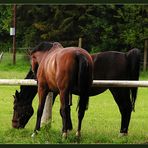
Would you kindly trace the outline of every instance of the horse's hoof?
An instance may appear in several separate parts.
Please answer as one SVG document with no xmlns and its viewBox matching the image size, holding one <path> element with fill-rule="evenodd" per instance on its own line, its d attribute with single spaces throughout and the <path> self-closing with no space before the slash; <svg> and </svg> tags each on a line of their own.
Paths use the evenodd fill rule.
<svg viewBox="0 0 148 148">
<path fill-rule="evenodd" d="M 31 136 L 33 139 L 35 137 L 36 133 L 34 132 Z"/>
<path fill-rule="evenodd" d="M 30 136 L 33 138 L 38 134 L 38 131 L 37 131 L 33 132 L 34 133 Z"/>
<path fill-rule="evenodd" d="M 76 133 L 76 137 L 79 138 L 81 137 L 81 134 L 78 130 Z"/>
<path fill-rule="evenodd" d="M 67 132 L 63 132 L 62 137 L 62 139 L 66 139 L 67 137 Z"/>
<path fill-rule="evenodd" d="M 123 137 L 128 136 L 128 133 L 120 133 L 118 137 Z"/>
</svg>

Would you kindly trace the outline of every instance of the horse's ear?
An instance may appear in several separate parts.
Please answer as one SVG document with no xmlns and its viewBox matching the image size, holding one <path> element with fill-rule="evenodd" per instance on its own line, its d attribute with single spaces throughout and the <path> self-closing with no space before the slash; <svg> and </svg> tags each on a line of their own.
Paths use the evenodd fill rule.
<svg viewBox="0 0 148 148">
<path fill-rule="evenodd" d="M 17 97 L 15 92 L 15 95 L 12 95 L 14 99 L 14 103 L 15 102 L 17 101 Z"/>
<path fill-rule="evenodd" d="M 16 90 L 14 98 L 16 99 L 17 98 L 18 100 L 19 96 L 19 92 Z"/>
</svg>

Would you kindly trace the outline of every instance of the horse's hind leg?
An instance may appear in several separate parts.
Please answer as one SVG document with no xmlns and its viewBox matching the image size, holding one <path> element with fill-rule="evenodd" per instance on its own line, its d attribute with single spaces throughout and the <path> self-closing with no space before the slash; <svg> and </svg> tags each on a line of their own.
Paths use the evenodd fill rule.
<svg viewBox="0 0 148 148">
<path fill-rule="evenodd" d="M 121 136 L 127 135 L 128 133 L 128 129 L 130 121 L 132 109 L 132 105 L 130 99 L 130 93 L 128 88 L 112 88 L 111 91 L 118 106 L 121 114 L 121 127 L 120 132 Z"/>
<path fill-rule="evenodd" d="M 68 121 L 67 126 L 67 130 L 72 130 L 73 128 L 71 118 L 71 111 L 70 104 L 67 109 L 68 110 L 67 115 L 67 123 Z"/>
<path fill-rule="evenodd" d="M 71 108 L 70 108 L 72 104 L 72 94 L 69 94 L 69 99 L 68 112 L 68 123 L 67 124 L 68 128 L 67 126 L 68 130 L 72 130 L 73 129 L 72 125 L 71 116 Z"/>
<path fill-rule="evenodd" d="M 78 127 L 76 135 L 78 137 L 82 136 L 81 135 L 81 131 L 80 133 L 81 129 L 81 126 L 82 122 L 85 112 L 87 106 L 86 102 L 88 101 L 84 101 L 84 99 L 88 100 L 89 99 L 88 96 L 84 97 L 85 96 L 81 97 L 80 95 L 79 105 L 78 116 Z"/>
<path fill-rule="evenodd" d="M 60 101 L 61 105 L 60 110 L 60 114 L 62 118 L 62 122 L 63 126 L 62 130 L 63 136 L 62 134 L 63 138 L 66 138 L 67 136 L 67 132 L 68 128 L 70 130 L 72 129 L 72 125 L 70 113 L 69 98 L 69 91 L 63 90 L 65 91 L 60 91 Z"/>
</svg>

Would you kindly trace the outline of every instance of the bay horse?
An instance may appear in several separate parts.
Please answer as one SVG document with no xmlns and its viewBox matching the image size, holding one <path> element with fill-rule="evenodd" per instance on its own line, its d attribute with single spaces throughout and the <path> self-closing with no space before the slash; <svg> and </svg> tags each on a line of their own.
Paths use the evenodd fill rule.
<svg viewBox="0 0 148 148">
<path fill-rule="evenodd" d="M 49 91 L 51 91 L 59 94 L 60 98 L 60 114 L 62 118 L 62 135 L 65 139 L 67 136 L 67 130 L 72 130 L 72 124 L 70 112 L 69 99 L 69 95 L 72 95 L 73 91 L 79 92 L 78 113 L 78 127 L 76 135 L 80 137 L 81 126 L 82 122 L 89 100 L 89 90 L 92 84 L 93 78 L 93 62 L 91 57 L 89 53 L 85 50 L 81 48 L 77 47 L 69 47 L 63 48 L 63 46 L 59 43 L 58 42 L 52 43 L 41 42 L 40 44 L 35 47 L 31 53 L 31 62 L 32 70 L 36 76 L 38 85 L 38 91 L 39 101 L 37 113 L 37 117 L 36 124 L 33 135 L 34 136 L 40 128 L 41 119 L 43 111 L 46 98 L 47 95 Z"/>
<path fill-rule="evenodd" d="M 134 48 L 125 53 L 123 52 L 109 51 L 97 53 L 91 55 L 94 63 L 94 67 L 93 78 L 96 80 L 139 80 L 140 64 L 140 50 L 135 48 Z M 93 87 L 92 85 L 89 95 L 92 96 L 98 95 L 109 89 L 113 97 L 119 108 L 119 110 L 121 114 L 121 121 L 120 134 L 123 135 L 127 135 L 128 133 L 128 129 L 130 121 L 131 115 L 132 110 L 134 110 L 135 103 L 137 96 L 137 92 L 138 88 L 124 88 L 120 87 L 114 88 L 105 88 L 97 86 Z M 35 86 L 22 86 L 20 87 L 20 91 L 19 93 L 16 89 L 14 100 L 14 108 L 13 116 L 12 125 L 14 128 L 18 128 L 25 127 L 26 123 L 25 121 L 30 119 L 31 116 L 26 112 L 29 112 L 29 107 L 33 109 L 32 105 L 32 101 L 35 96 L 37 92 L 37 87 Z M 30 69 L 25 79 L 36 79 L 33 73 Z M 16 107 L 15 106 L 19 105 L 20 102 L 22 102 L 21 106 L 24 106 L 24 111 L 20 110 L 20 108 Z M 57 94 L 53 93 L 53 104 Z M 26 116 L 26 120 L 23 120 L 22 117 L 23 115 Z M 30 100 L 28 104 L 24 103 L 28 100 Z M 19 112 L 23 112 L 20 116 Z"/>
</svg>

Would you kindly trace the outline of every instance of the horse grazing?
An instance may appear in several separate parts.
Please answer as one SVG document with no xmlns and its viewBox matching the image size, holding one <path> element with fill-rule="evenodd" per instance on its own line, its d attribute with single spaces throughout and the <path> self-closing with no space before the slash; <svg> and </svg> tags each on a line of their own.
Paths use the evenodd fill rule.
<svg viewBox="0 0 148 148">
<path fill-rule="evenodd" d="M 121 52 L 112 51 L 108 51 L 99 53 L 91 54 L 94 64 L 93 78 L 96 80 L 139 80 L 140 62 L 140 50 L 135 48 L 134 48 L 125 53 Z M 90 90 L 89 95 L 92 96 L 100 94 L 109 89 L 112 94 L 114 99 L 118 106 L 121 114 L 121 124 L 120 133 L 123 135 L 127 135 L 128 131 L 128 128 L 130 121 L 132 109 L 134 110 L 134 105 L 136 100 L 137 94 L 137 88 L 124 88 L 120 87 L 114 88 L 107 88 L 96 86 L 92 86 Z M 24 102 L 24 106 L 26 106 L 25 102 L 28 100 L 32 100 L 28 102 L 32 103 L 31 102 L 37 93 L 37 90 L 34 90 L 32 86 L 21 86 L 21 89 L 18 97 L 17 92 L 16 90 L 15 97 L 15 98 L 19 97 L 18 101 L 19 100 L 23 100 Z M 23 126 L 27 125 L 26 124 L 24 119 L 24 123 L 19 122 L 18 118 L 19 119 L 21 120 L 21 114 L 19 117 L 18 113 L 21 111 L 18 109 L 19 110 L 14 110 L 14 111 L 13 115 L 17 113 L 17 116 L 13 116 L 13 121 L 17 120 L 17 128 L 21 127 L 23 123 Z M 53 104 L 57 94 L 53 93 Z M 28 79 L 31 78 L 35 79 L 35 77 L 33 78 L 33 72 L 29 71 L 29 73 L 32 73 L 32 76 L 28 77 Z M 34 92 L 34 96 L 29 96 L 30 92 Z M 23 112 L 24 116 L 28 111 L 26 107 L 26 111 Z M 17 106 L 20 103 L 16 101 L 15 102 Z"/>
<path fill-rule="evenodd" d="M 22 86 L 24 85 L 20 86 L 20 92 L 17 91 L 17 89 L 14 96 L 13 94 L 14 98 L 14 105 L 13 109 L 14 109 L 12 122 L 12 126 L 15 128 L 24 128 L 27 123 L 33 114 L 34 112 L 34 108 L 33 110 L 32 103 L 33 99 L 37 93 L 37 86 Z M 25 78 L 26 79 L 35 79 L 35 76 L 31 69 L 30 69 L 28 73 Z"/>
<path fill-rule="evenodd" d="M 87 51 L 81 48 L 75 47 L 71 47 L 63 48 L 61 44 L 57 43 L 58 42 L 47 44 L 49 43 L 43 42 L 42 42 L 31 51 L 31 60 L 32 70 L 36 76 L 37 77 L 38 87 L 39 104 L 38 107 L 36 125 L 34 131 L 35 134 L 40 128 L 40 124 L 46 97 L 49 91 L 56 92 L 54 93 L 59 93 L 60 97 L 60 114 L 62 118 L 62 122 L 63 126 L 62 130 L 63 134 L 63 137 L 67 137 L 67 130 L 71 130 L 72 129 L 72 125 L 70 112 L 69 99 L 69 95 L 71 95 L 73 90 L 75 90 L 79 92 L 80 100 L 79 98 L 78 109 L 78 123 L 77 136 L 80 136 L 81 126 L 84 115 L 87 108 L 88 103 L 89 99 L 89 95 L 88 93 L 93 81 L 92 75 L 93 69 L 93 62 L 91 57 Z"/>
</svg>

